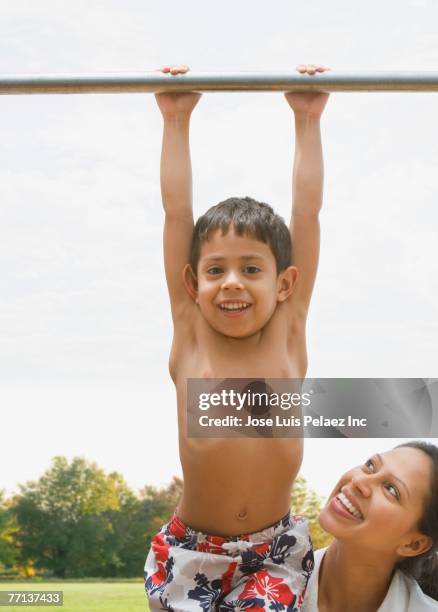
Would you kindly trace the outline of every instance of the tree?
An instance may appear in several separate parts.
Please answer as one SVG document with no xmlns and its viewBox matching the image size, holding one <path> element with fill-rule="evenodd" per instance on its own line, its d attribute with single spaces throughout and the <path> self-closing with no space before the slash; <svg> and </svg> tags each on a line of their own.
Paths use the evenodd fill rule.
<svg viewBox="0 0 438 612">
<path fill-rule="evenodd" d="M 113 523 L 114 513 L 121 512 L 126 505 L 131 504 L 136 499 L 118 473 L 107 474 L 94 463 L 76 457 L 69 463 L 65 457 L 55 457 L 51 466 L 38 481 L 20 486 L 20 493 L 14 497 L 13 509 L 19 529 L 20 562 L 27 564 L 33 560 L 36 569 L 47 570 L 60 578 L 100 575 L 115 575 L 120 562 L 119 551 L 115 540 Z"/>
<path fill-rule="evenodd" d="M 3 491 L 0 491 L 0 571 L 2 571 L 6 568 L 11 566 L 15 563 L 17 556 L 17 551 L 14 540 L 14 536 L 17 530 L 17 526 L 10 508 L 10 501 L 6 500 Z"/>
<path fill-rule="evenodd" d="M 146 486 L 141 492 L 141 496 L 146 519 L 148 526 L 150 535 L 154 535 L 164 523 L 168 522 L 175 510 L 182 493 L 183 482 L 179 477 L 174 477 L 168 487 L 163 489 L 159 489 L 151 486 Z"/>
<path fill-rule="evenodd" d="M 114 565 L 114 575 L 126 577 L 141 576 L 147 551 L 146 523 L 141 501 L 134 496 L 129 502 L 125 503 L 119 512 L 110 512 L 110 519 L 112 524 L 113 534 L 114 551 L 117 551 L 117 559 Z"/>
<path fill-rule="evenodd" d="M 332 539 L 330 535 L 323 531 L 319 524 L 318 518 L 323 506 L 323 500 L 311 489 L 309 489 L 306 480 L 302 477 L 297 477 L 293 488 L 291 505 L 293 513 L 307 518 L 314 548 L 315 550 L 329 545 Z"/>
<path fill-rule="evenodd" d="M 143 537 L 146 553 L 149 549 L 152 537 L 157 533 L 162 526 L 170 520 L 176 508 L 181 496 L 183 484 L 182 480 L 177 477 L 173 477 L 171 483 L 165 488 L 160 489 L 152 486 L 145 486 L 140 493 L 141 512 L 139 518 L 141 522 Z"/>
</svg>

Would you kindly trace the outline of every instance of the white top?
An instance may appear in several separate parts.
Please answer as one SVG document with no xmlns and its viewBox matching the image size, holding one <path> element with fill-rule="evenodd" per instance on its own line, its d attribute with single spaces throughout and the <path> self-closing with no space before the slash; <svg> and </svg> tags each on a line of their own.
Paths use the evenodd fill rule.
<svg viewBox="0 0 438 612">
<path fill-rule="evenodd" d="M 382 604 L 376 612 L 437 612 L 438 608 L 438 602 L 423 593 L 417 582 L 400 570 L 396 570 L 385 598 Z M 318 612 L 318 592 L 319 570 L 321 562 L 327 549 L 326 548 L 315 551 L 315 564 L 313 572 L 309 581 L 304 602 L 300 612 Z"/>
</svg>

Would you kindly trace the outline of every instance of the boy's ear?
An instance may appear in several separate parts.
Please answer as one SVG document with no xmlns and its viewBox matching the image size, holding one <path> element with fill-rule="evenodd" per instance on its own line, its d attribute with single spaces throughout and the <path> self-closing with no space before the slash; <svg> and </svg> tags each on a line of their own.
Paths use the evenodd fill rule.
<svg viewBox="0 0 438 612">
<path fill-rule="evenodd" d="M 196 275 L 193 270 L 190 264 L 185 264 L 182 274 L 183 278 L 183 283 L 188 293 L 193 300 L 198 304 L 198 284 Z"/>
<path fill-rule="evenodd" d="M 417 556 L 426 552 L 430 549 L 432 545 L 432 541 L 431 537 L 425 535 L 420 533 L 416 533 L 411 536 L 409 540 L 407 541 L 397 549 L 397 553 L 402 557 L 413 557 Z"/>
<path fill-rule="evenodd" d="M 281 272 L 278 277 L 278 290 L 277 301 L 282 302 L 286 300 L 292 293 L 298 277 L 298 269 L 294 266 L 290 266 Z"/>
</svg>

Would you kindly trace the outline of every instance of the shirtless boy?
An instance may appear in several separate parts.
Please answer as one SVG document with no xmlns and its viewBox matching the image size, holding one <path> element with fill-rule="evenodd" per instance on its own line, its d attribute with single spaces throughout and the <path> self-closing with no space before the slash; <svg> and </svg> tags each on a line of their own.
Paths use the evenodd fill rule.
<svg viewBox="0 0 438 612">
<path fill-rule="evenodd" d="M 197 223 L 194 231 L 189 133 L 190 116 L 201 95 L 197 93 L 163 93 L 155 96 L 164 120 L 161 166 L 161 188 L 165 215 L 164 238 L 164 260 L 175 334 L 168 366 L 177 392 L 180 455 L 184 478 L 184 492 L 174 516 L 153 539 L 145 568 L 145 583 L 151 609 L 180 610 L 299 610 L 314 561 L 305 521 L 290 515 L 290 492 L 302 460 L 303 440 L 299 438 L 188 438 L 186 431 L 187 378 L 304 378 L 307 367 L 305 324 L 317 268 L 319 248 L 319 213 L 322 203 L 323 167 L 319 120 L 329 96 L 323 93 L 286 93 L 286 99 L 295 114 L 295 148 L 292 215 L 289 228 L 268 206 L 247 198 L 231 198 L 209 210 Z M 314 75 L 327 69 L 315 65 L 298 67 L 299 72 Z M 161 71 L 175 75 L 187 72 L 186 66 L 165 67 Z M 290 242 L 294 246 L 291 260 Z"/>
</svg>

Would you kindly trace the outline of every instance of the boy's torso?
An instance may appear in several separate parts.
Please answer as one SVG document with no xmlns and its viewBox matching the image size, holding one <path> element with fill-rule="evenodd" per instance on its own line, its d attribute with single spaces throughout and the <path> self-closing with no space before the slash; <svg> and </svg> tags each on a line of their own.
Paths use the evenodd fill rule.
<svg viewBox="0 0 438 612">
<path fill-rule="evenodd" d="M 196 530 L 211 534 L 234 535 L 258 531 L 280 519 L 289 510 L 291 487 L 301 463 L 303 442 L 301 438 L 187 438 L 187 378 L 304 378 L 307 364 L 305 344 L 304 321 L 290 317 L 290 304 L 284 303 L 279 306 L 268 323 L 258 335 L 247 339 L 231 339 L 218 333 L 210 327 L 195 307 L 190 315 L 181 317 L 182 323 L 175 326 L 175 334 L 169 366 L 177 390 L 180 456 L 184 475 L 184 492 L 177 511 L 181 519 Z"/>
</svg>

